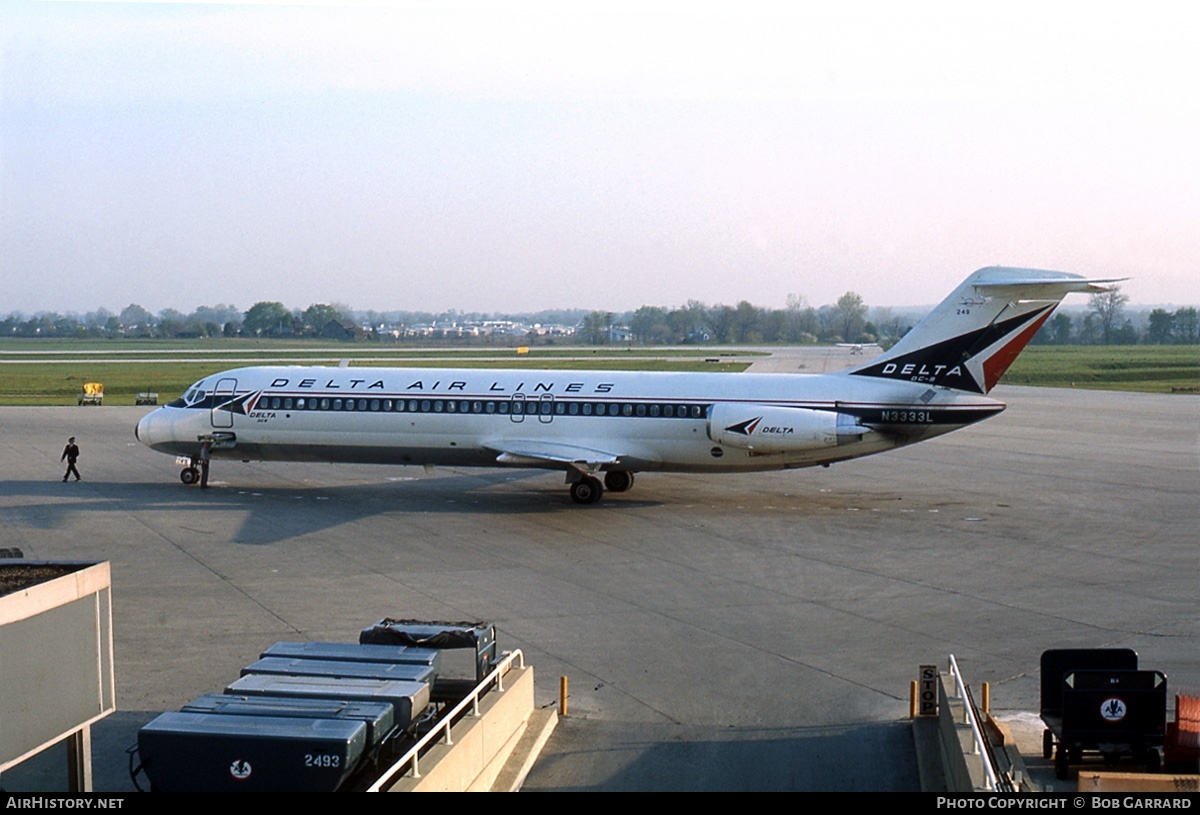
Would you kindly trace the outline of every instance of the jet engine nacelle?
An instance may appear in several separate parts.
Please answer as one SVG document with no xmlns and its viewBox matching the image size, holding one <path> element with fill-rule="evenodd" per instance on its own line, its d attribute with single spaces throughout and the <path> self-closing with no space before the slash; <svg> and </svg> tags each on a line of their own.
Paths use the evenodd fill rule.
<svg viewBox="0 0 1200 815">
<path fill-rule="evenodd" d="M 761 454 L 796 452 L 835 446 L 839 443 L 839 414 L 833 411 L 780 407 L 757 404 L 716 403 L 709 416 L 708 434 L 713 441 L 719 444 L 751 450 Z M 865 432 L 865 428 L 858 428 L 859 432 Z"/>
</svg>

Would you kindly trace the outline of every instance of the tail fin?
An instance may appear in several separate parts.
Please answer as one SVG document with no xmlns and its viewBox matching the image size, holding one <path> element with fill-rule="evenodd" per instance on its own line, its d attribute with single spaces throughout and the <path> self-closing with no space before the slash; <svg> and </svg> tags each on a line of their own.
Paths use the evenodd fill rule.
<svg viewBox="0 0 1200 815">
<path fill-rule="evenodd" d="M 1108 291 L 1104 285 L 1118 280 L 1090 280 L 1078 275 L 1050 271 L 990 266 L 975 272 L 885 354 L 847 372 L 851 374 L 925 383 L 982 394 L 989 392 L 1067 293 Z"/>
</svg>

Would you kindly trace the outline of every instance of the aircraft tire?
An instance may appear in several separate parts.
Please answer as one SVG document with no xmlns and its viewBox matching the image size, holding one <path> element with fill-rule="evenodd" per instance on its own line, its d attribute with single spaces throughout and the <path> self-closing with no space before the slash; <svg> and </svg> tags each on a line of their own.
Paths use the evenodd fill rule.
<svg viewBox="0 0 1200 815">
<path fill-rule="evenodd" d="M 1048 728 L 1043 731 L 1043 759 L 1049 761 L 1053 756 L 1054 746 L 1053 735 L 1052 731 Z"/>
<path fill-rule="evenodd" d="M 605 474 L 604 481 L 604 485 L 607 490 L 618 493 L 628 491 L 634 485 L 634 473 L 626 471 L 610 471 Z"/>
<path fill-rule="evenodd" d="M 181 482 L 186 485 L 191 485 L 196 483 L 200 477 L 199 471 L 194 467 L 189 467 L 181 470 L 180 477 Z"/>
<path fill-rule="evenodd" d="M 573 501 L 578 504 L 587 505 L 598 503 L 602 495 L 603 488 L 599 480 L 591 476 L 585 476 L 571 485 L 570 494 Z"/>
</svg>

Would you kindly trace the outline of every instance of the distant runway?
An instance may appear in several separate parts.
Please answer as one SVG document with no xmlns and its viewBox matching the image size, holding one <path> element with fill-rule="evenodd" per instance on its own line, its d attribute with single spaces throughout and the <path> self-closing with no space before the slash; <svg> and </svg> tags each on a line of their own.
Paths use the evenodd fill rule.
<svg viewBox="0 0 1200 815">
<path fill-rule="evenodd" d="M 728 476 L 642 475 L 633 491 L 588 508 L 572 505 L 555 473 L 357 466 L 214 463 L 212 490 L 183 487 L 172 460 L 141 447 L 131 433 L 144 408 L 0 408 L 0 546 L 18 546 L 29 559 L 95 559 L 112 561 L 119 713 L 95 728 L 97 789 L 130 790 L 123 751 L 144 721 L 231 681 L 265 646 L 282 639 L 354 640 L 361 627 L 384 616 L 492 620 L 505 648 L 521 647 L 537 671 L 539 704 L 556 704 L 559 675 L 569 676 L 571 717 L 559 725 L 527 789 L 912 789 L 916 782 L 906 717 L 908 685 L 920 664 L 956 655 L 971 683 L 992 682 L 993 709 L 1008 715 L 1037 711 L 1038 654 L 1047 647 L 1129 646 L 1169 678 L 1169 691 L 1200 692 L 1200 606 L 1197 578 L 1200 397 L 1001 387 L 996 392 L 1011 408 L 993 420 L 922 445 L 816 470 Z M 60 483 L 59 455 L 69 434 L 79 438 L 83 483 Z M 5 773 L 5 789 L 20 791 L 21 775 Z"/>
</svg>

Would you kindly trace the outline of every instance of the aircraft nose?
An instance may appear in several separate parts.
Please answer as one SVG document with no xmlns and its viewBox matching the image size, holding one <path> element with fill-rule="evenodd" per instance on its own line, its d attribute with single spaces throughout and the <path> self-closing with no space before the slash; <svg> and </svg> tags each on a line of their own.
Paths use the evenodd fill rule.
<svg viewBox="0 0 1200 815">
<path fill-rule="evenodd" d="M 143 444 L 152 448 L 156 440 L 156 435 L 161 435 L 154 432 L 155 425 L 159 423 L 159 414 L 161 409 L 152 412 L 141 418 L 135 426 L 134 432 L 135 438 Z"/>
</svg>

